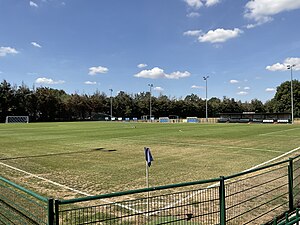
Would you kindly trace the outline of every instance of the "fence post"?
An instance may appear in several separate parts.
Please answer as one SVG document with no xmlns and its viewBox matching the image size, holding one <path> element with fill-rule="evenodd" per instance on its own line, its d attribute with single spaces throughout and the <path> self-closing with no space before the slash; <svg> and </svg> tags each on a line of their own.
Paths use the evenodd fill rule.
<svg viewBox="0 0 300 225">
<path fill-rule="evenodd" d="M 59 225 L 59 200 L 55 200 L 55 225 Z"/>
<path fill-rule="evenodd" d="M 277 217 L 275 217 L 273 221 L 273 225 L 277 225 Z"/>
<path fill-rule="evenodd" d="M 54 225 L 54 200 L 52 199 L 48 199 L 48 225 Z"/>
<path fill-rule="evenodd" d="M 220 225 L 225 225 L 226 223 L 226 212 L 225 195 L 225 187 L 224 176 L 221 176 L 220 179 L 219 193 L 220 207 Z"/>
<path fill-rule="evenodd" d="M 289 210 L 290 212 L 293 211 L 294 207 L 294 203 L 293 188 L 293 159 L 291 158 L 289 159 L 288 172 L 288 183 L 289 199 Z"/>
</svg>

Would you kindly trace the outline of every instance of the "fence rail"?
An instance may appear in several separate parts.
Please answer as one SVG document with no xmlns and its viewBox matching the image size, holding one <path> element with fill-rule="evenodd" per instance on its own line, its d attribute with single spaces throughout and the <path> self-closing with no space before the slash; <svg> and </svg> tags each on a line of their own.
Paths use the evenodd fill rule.
<svg viewBox="0 0 300 225">
<path fill-rule="evenodd" d="M 51 211 L 51 201 L 53 206 L 53 200 L 45 198 L 10 181 L 0 176 L 0 222 L 4 224 L 49 224 L 51 221 L 49 214 Z"/>
<path fill-rule="evenodd" d="M 300 156 L 294 158 L 229 176 L 206 180 L 141 189 L 66 200 L 53 200 L 42 197 L 1 177 L 0 178 L 0 223 L 9 224 L 45 224 L 54 225 L 109 224 L 124 225 L 145 224 L 149 225 L 160 224 L 183 224 L 192 225 L 199 224 L 203 225 L 220 224 L 266 224 L 273 220 L 272 224 L 281 225 L 299 221 L 299 212 L 293 216 L 281 221 L 276 216 L 283 215 L 287 212 L 292 213 L 300 204 Z"/>
</svg>

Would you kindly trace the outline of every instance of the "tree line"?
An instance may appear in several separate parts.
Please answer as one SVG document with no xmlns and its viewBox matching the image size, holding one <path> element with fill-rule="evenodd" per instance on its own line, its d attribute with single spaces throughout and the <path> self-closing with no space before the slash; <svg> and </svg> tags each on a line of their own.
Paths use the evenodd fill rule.
<svg viewBox="0 0 300 225">
<path fill-rule="evenodd" d="M 24 84 L 18 86 L 13 86 L 4 79 L 0 85 L 0 121 L 4 123 L 6 116 L 29 116 L 31 121 L 65 121 L 86 120 L 98 113 L 110 115 L 111 103 L 112 101 L 113 117 L 133 117 L 140 118 L 145 115 L 149 115 L 150 92 L 144 92 L 137 94 L 129 94 L 121 91 L 114 97 L 107 96 L 104 92 L 96 91 L 93 95 L 83 94 L 68 94 L 63 90 L 59 90 L 47 87 L 30 88 Z M 291 112 L 291 95 L 290 82 L 286 81 L 278 86 L 274 97 L 270 100 L 264 103 L 257 99 L 254 99 L 248 102 L 242 102 L 233 98 L 224 97 L 221 99 L 215 97 L 208 99 L 208 117 L 219 117 L 220 113 L 262 112 L 268 113 L 279 112 Z M 176 115 L 182 118 L 193 116 L 201 118 L 205 118 L 206 101 L 195 94 L 191 94 L 179 99 L 161 95 L 157 97 L 151 95 L 152 115 L 157 118 L 172 115 Z M 294 117 L 300 117 L 300 83 L 297 79 L 293 81 L 294 111 Z"/>
</svg>

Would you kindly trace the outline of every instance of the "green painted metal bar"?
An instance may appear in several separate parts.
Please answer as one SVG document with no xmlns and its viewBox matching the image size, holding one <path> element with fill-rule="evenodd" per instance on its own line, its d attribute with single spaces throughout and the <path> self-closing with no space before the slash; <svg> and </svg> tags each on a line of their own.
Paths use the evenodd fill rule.
<svg viewBox="0 0 300 225">
<path fill-rule="evenodd" d="M 122 192 L 118 192 L 105 194 L 80 198 L 65 200 L 60 200 L 58 201 L 60 205 L 80 202 L 94 200 L 106 198 L 108 198 L 120 196 L 134 194 L 147 192 L 151 192 L 159 190 L 163 190 L 167 189 L 183 187 L 188 186 L 204 184 L 218 182 L 220 181 L 220 178 L 215 178 L 213 179 L 205 180 L 190 182 L 174 184 L 167 185 L 148 188 L 139 189 L 126 191 Z"/>
<path fill-rule="evenodd" d="M 55 219 L 54 222 L 55 220 L 55 225 L 59 225 L 59 205 L 60 201 L 59 200 L 55 200 L 54 202 L 55 208 Z"/>
<path fill-rule="evenodd" d="M 28 194 L 29 195 L 34 197 L 46 203 L 48 202 L 48 199 L 29 190 L 25 188 L 10 181 L 0 176 L 0 180 L 20 190 Z"/>
<path fill-rule="evenodd" d="M 48 202 L 48 225 L 54 225 L 54 201 L 53 199 L 49 199 Z"/>
<path fill-rule="evenodd" d="M 220 208 L 220 225 L 226 225 L 226 208 L 225 197 L 226 199 L 225 192 L 225 183 L 223 175 L 222 177 L 221 175 L 220 180 L 219 192 Z"/>
<path fill-rule="evenodd" d="M 293 184 L 293 159 L 291 159 L 289 160 L 288 171 L 288 183 L 289 199 L 289 210 L 291 213 L 294 209 L 294 201 Z"/>
</svg>

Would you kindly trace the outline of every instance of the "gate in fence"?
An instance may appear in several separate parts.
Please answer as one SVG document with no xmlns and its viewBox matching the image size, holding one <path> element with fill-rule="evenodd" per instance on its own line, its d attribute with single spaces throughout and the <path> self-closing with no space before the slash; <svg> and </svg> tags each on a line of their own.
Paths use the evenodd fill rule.
<svg viewBox="0 0 300 225">
<path fill-rule="evenodd" d="M 145 224 L 149 225 L 160 224 L 185 224 L 189 225 L 234 224 L 264 224 L 274 219 L 274 224 L 290 224 L 294 221 L 300 221 L 298 213 L 293 217 L 293 221 L 287 218 L 282 222 L 273 218 L 295 210 L 300 204 L 300 156 L 294 158 L 229 176 L 206 180 L 162 186 L 94 196 L 65 200 L 56 200 L 48 199 L 11 182 L 4 178 L 0 177 L 0 224 L 34 224 L 64 225 L 89 224 L 118 224 L 122 225 Z"/>
</svg>

